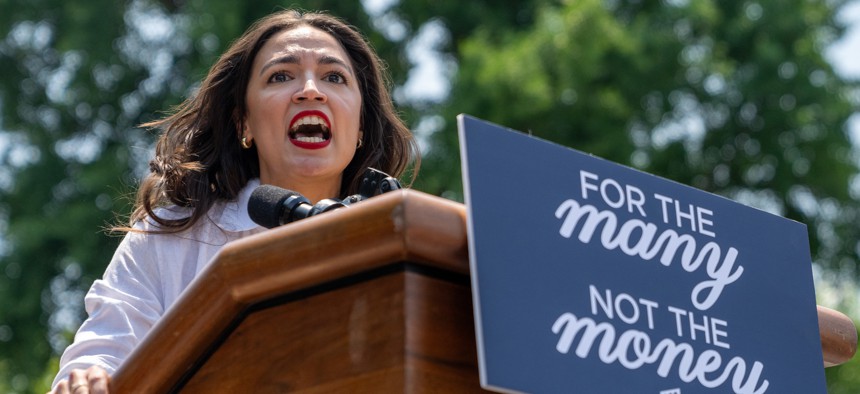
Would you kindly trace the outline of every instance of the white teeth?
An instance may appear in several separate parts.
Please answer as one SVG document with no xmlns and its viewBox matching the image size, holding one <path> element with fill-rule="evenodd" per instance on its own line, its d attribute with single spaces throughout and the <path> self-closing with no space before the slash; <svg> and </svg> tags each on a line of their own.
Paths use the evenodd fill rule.
<svg viewBox="0 0 860 394">
<path fill-rule="evenodd" d="M 299 126 L 306 125 L 320 125 L 322 128 L 327 130 L 328 128 L 324 120 L 320 116 L 312 115 L 310 116 L 306 116 L 299 119 L 294 123 L 292 129 L 293 131 L 297 130 Z"/>
<path fill-rule="evenodd" d="M 300 136 L 295 139 L 299 141 L 307 143 L 320 143 L 325 141 L 323 138 L 319 137 Z"/>
</svg>

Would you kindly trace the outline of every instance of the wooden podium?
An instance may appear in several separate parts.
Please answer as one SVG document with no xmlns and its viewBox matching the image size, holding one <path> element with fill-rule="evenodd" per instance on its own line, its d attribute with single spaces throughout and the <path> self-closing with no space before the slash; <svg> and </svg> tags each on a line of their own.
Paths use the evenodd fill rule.
<svg viewBox="0 0 860 394">
<path fill-rule="evenodd" d="M 456 392 L 480 392 L 469 277 L 465 206 L 415 191 L 402 190 L 379 196 L 350 208 L 337 210 L 228 244 L 153 329 L 113 377 L 112 390 L 118 393 L 213 392 L 393 393 Z M 856 329 L 850 319 L 836 311 L 818 307 L 825 367 L 849 361 L 857 347 Z"/>
</svg>

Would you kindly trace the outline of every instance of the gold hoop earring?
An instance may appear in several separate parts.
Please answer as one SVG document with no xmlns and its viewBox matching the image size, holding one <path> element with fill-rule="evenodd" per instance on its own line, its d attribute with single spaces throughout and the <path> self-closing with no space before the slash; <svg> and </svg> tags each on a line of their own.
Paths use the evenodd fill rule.
<svg viewBox="0 0 860 394">
<path fill-rule="evenodd" d="M 246 138 L 248 137 L 242 137 L 240 143 L 243 149 L 250 149 L 252 146 L 252 141 L 250 141 Z"/>
<path fill-rule="evenodd" d="M 356 144 L 356 149 L 358 149 L 362 147 L 363 145 L 363 141 L 362 139 L 358 139 L 357 146 Z"/>
</svg>

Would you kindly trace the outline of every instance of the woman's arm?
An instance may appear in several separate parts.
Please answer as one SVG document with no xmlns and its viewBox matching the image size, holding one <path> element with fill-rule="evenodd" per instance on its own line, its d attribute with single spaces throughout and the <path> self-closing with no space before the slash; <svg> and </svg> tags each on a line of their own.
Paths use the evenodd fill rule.
<svg viewBox="0 0 860 394">
<path fill-rule="evenodd" d="M 57 387 L 65 381 L 71 389 L 70 377 L 78 376 L 73 371 L 89 371 L 90 367 L 95 366 L 107 375 L 113 373 L 163 314 L 164 310 L 157 260 L 157 254 L 153 238 L 159 237 L 133 232 L 127 234 L 118 248 L 102 279 L 95 281 L 85 297 L 85 305 L 88 316 L 77 332 L 74 341 L 65 351 L 60 360 L 60 369 L 52 387 Z"/>
</svg>

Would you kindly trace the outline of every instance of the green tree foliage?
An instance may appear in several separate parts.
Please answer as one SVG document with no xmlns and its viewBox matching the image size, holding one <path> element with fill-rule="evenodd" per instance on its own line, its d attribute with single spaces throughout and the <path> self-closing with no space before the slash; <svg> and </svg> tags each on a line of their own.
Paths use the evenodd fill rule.
<svg viewBox="0 0 860 394">
<path fill-rule="evenodd" d="M 749 1 L 536 0 L 496 1 L 402 1 L 368 16 L 361 2 L 329 0 L 240 2 L 223 0 L 149 0 L 117 1 L 0 0 L 0 195 L 0 392 L 43 392 L 57 362 L 50 358 L 63 348 L 82 317 L 82 294 L 104 269 L 119 239 L 105 236 L 100 230 L 129 210 L 128 196 L 147 167 L 153 135 L 135 126 L 159 116 L 190 93 L 220 52 L 256 18 L 288 6 L 332 11 L 364 31 L 388 64 L 396 85 L 404 84 L 415 61 L 409 47 L 431 23 L 444 27 L 447 39 L 437 48 L 455 68 L 448 98 L 439 103 L 397 94 L 402 112 L 413 125 L 424 126 L 427 150 L 416 188 L 458 199 L 462 192 L 454 115 L 463 112 L 763 208 L 808 224 L 815 261 L 835 272 L 857 266 L 856 196 L 848 187 L 857 170 L 844 122 L 856 107 L 857 83 L 840 79 L 822 57 L 823 48 L 843 32 L 833 17 L 843 0 L 823 2 L 801 0 Z M 856 363 L 828 370 L 829 392 L 853 392 L 860 386 Z"/>
<path fill-rule="evenodd" d="M 116 168 L 128 166 L 128 136 L 113 131 L 127 126 L 130 120 L 125 115 L 116 92 L 128 93 L 135 90 L 132 73 L 115 74 L 111 66 L 121 61 L 111 45 L 112 38 L 121 36 L 123 26 L 122 9 L 107 1 L 93 2 L 90 9 L 65 7 L 59 2 L 48 11 L 39 11 L 45 4 L 4 4 L 4 39 L 0 47 L 0 66 L 6 70 L 0 78 L 3 106 L 2 119 L 3 137 L 1 210 L 5 227 L 0 285 L 0 330 L 2 334 L 0 372 L 13 387 L 7 389 L 26 387 L 27 379 L 45 367 L 52 351 L 49 338 L 62 333 L 48 330 L 50 318 L 69 320 L 68 313 L 49 314 L 66 306 L 78 314 L 82 287 L 111 255 L 112 241 L 95 235 L 117 206 L 113 205 L 122 174 Z"/>
</svg>

